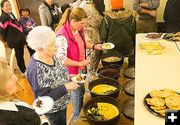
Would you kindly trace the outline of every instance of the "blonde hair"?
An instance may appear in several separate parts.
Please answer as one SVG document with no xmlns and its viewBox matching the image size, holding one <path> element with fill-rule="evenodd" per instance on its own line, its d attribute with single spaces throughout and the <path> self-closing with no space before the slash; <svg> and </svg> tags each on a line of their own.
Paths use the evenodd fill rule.
<svg viewBox="0 0 180 125">
<path fill-rule="evenodd" d="M 79 7 L 77 7 L 72 9 L 68 8 L 67 8 L 63 15 L 62 16 L 62 17 L 57 27 L 56 26 L 55 32 L 57 32 L 59 28 L 60 28 L 64 25 L 67 20 L 72 21 L 70 20 L 75 19 L 77 22 L 83 20 L 81 19 L 87 18 L 86 12 L 81 8 Z"/>
<path fill-rule="evenodd" d="M 4 87 L 11 77 L 13 73 L 13 72 L 9 65 L 7 60 L 4 58 L 0 57 L 0 95 L 3 95 L 1 96 L 3 97 L 0 96 L 0 101 L 9 100 L 11 99 L 7 98 L 2 98 L 5 96 L 6 96 L 7 93 L 3 90 L 4 88 Z"/>
</svg>

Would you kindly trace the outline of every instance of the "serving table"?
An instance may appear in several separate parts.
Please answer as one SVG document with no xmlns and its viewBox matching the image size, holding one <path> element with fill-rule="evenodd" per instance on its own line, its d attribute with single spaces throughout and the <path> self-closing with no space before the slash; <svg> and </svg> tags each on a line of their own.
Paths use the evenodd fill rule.
<svg viewBox="0 0 180 125">
<path fill-rule="evenodd" d="M 76 123 L 70 124 L 73 125 L 90 125 L 87 120 L 84 114 L 83 109 L 82 109 L 80 113 L 80 115 Z M 121 112 L 120 117 L 120 119 L 117 124 L 118 125 L 134 125 L 134 121 L 125 117 Z M 133 97 L 126 94 L 121 90 L 121 92 L 120 92 L 118 97 L 117 98 L 120 102 L 123 107 L 123 103 L 130 98 L 134 98 Z M 122 68 L 121 66 L 120 74 L 120 78 L 118 80 L 121 86 L 122 85 L 128 80 L 124 77 L 123 77 L 122 73 L 123 71 L 127 66 L 127 64 L 125 64 Z M 85 102 L 83 103 L 85 103 L 89 100 L 91 99 L 91 95 L 89 93 L 85 93 L 84 98 Z M 89 84 L 85 83 L 85 87 L 87 90 L 87 85 Z"/>
<path fill-rule="evenodd" d="M 178 92 L 180 92 L 180 52 L 175 42 L 169 42 L 165 40 L 162 39 L 156 40 L 145 39 L 144 36 L 146 34 L 137 34 L 136 37 L 136 55 L 135 82 L 135 114 L 134 125 L 165 125 L 165 119 L 154 115 L 146 109 L 146 108 L 143 103 L 144 98 L 149 92 L 153 90 L 168 89 L 172 89 Z M 139 43 L 142 42 L 160 42 L 164 48 L 162 54 L 156 55 L 149 55 L 145 54 L 145 51 L 139 47 Z M 177 44 L 180 45 L 180 43 Z"/>
</svg>

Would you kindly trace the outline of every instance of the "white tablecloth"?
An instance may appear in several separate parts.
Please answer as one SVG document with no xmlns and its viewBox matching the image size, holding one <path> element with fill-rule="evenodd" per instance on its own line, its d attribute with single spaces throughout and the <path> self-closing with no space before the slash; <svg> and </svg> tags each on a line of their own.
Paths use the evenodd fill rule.
<svg viewBox="0 0 180 125">
<path fill-rule="evenodd" d="M 180 53 L 178 49 L 176 44 L 173 42 L 168 42 L 162 39 L 160 40 L 153 40 L 159 42 L 165 47 L 163 53 L 159 55 L 146 55 L 144 51 L 145 50 L 140 49 L 138 45 L 139 45 L 140 42 L 147 42 L 154 41 L 144 38 L 144 34 L 137 34 L 136 37 L 136 59 L 135 80 L 135 118 L 134 125 L 165 125 L 165 119 L 158 117 L 154 115 L 146 109 L 143 103 L 144 97 L 151 91 L 155 89 L 162 89 L 166 88 L 169 89 L 173 89 L 179 92 L 180 92 Z"/>
</svg>

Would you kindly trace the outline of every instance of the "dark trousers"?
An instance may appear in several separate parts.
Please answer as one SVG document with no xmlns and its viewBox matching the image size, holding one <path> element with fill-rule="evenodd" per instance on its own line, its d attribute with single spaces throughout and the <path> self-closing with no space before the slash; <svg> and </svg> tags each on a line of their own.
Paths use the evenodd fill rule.
<svg viewBox="0 0 180 125">
<path fill-rule="evenodd" d="M 60 111 L 54 113 L 50 113 L 46 114 L 47 117 L 50 122 L 51 125 L 66 125 L 66 108 L 62 110 L 58 110 Z"/>
<path fill-rule="evenodd" d="M 25 73 L 26 69 L 24 58 L 24 47 L 20 47 L 18 48 L 14 48 L 15 50 L 15 54 L 17 62 L 17 64 L 19 68 L 22 73 Z M 35 51 L 28 46 L 27 47 L 27 48 L 30 54 L 30 58 L 34 53 Z"/>
<path fill-rule="evenodd" d="M 34 50 L 27 45 L 27 48 L 30 54 L 30 58 L 35 52 L 35 50 Z"/>
<path fill-rule="evenodd" d="M 15 54 L 17 62 L 17 64 L 22 73 L 25 73 L 26 69 L 24 58 L 23 55 L 24 57 L 24 47 L 20 47 L 18 48 L 14 48 L 15 50 Z"/>
</svg>

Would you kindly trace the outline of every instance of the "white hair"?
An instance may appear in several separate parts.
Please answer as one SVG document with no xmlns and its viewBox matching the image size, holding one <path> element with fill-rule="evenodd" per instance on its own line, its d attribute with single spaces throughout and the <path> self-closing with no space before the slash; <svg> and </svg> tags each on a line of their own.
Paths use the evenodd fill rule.
<svg viewBox="0 0 180 125">
<path fill-rule="evenodd" d="M 54 42 L 56 38 L 56 34 L 55 33 L 50 27 L 44 26 L 38 26 L 34 28 L 28 33 L 27 40 L 28 45 L 32 48 L 32 49 L 37 50 L 40 48 L 46 48 L 50 43 Z"/>
</svg>

